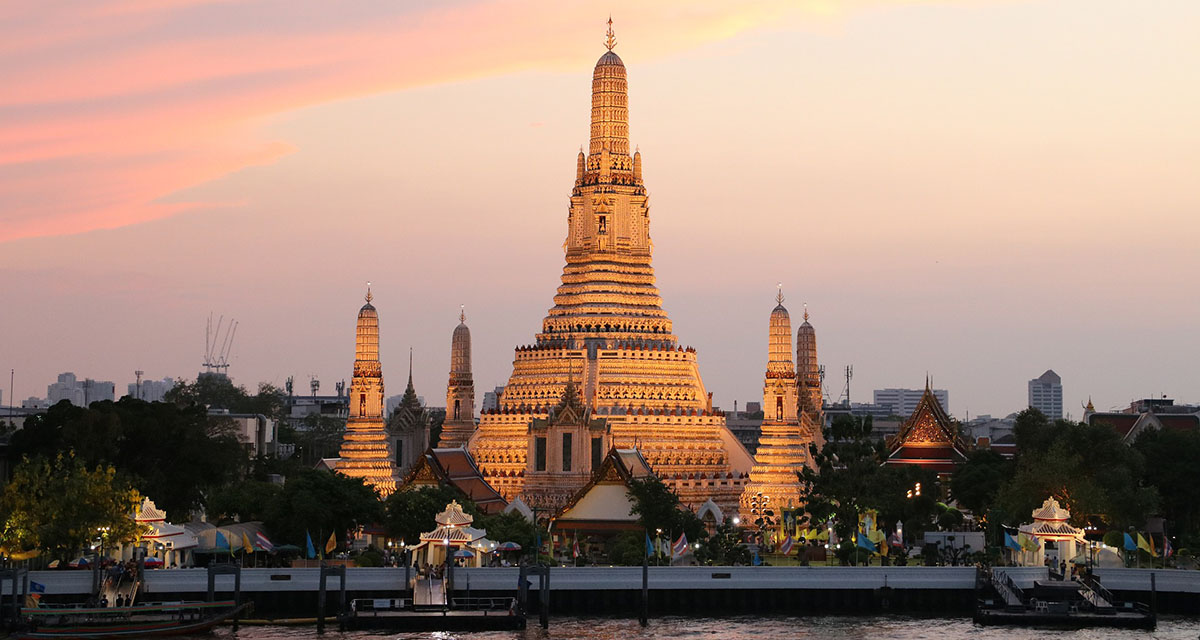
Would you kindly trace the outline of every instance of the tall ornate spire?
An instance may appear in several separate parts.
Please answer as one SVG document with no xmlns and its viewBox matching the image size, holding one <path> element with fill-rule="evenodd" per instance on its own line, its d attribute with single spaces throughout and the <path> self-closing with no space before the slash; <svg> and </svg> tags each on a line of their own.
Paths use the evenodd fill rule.
<svg viewBox="0 0 1200 640">
<path fill-rule="evenodd" d="M 804 308 L 804 319 L 797 332 L 796 353 L 796 368 L 801 412 L 807 415 L 815 427 L 815 437 L 819 442 L 823 408 L 820 366 L 818 362 L 815 330 L 809 322 L 809 312 L 805 303 Z"/>
<path fill-rule="evenodd" d="M 610 14 L 607 22 L 608 26 L 605 45 L 608 50 L 611 52 L 616 45 L 615 34 L 612 27 L 613 22 Z"/>
<path fill-rule="evenodd" d="M 776 296 L 777 304 L 770 314 L 768 360 L 764 381 L 763 402 L 764 418 L 754 465 L 741 498 L 741 506 L 743 515 L 753 508 L 769 508 L 779 513 L 780 509 L 800 507 L 801 501 L 798 473 L 807 462 L 807 449 L 811 440 L 810 423 L 802 422 L 798 412 L 797 387 L 792 363 L 790 315 L 784 305 L 781 283 Z"/>
<path fill-rule="evenodd" d="M 384 385 L 379 352 L 379 322 L 377 310 L 371 303 L 373 298 L 369 282 L 365 302 L 357 315 L 355 358 L 349 394 L 349 413 L 337 471 L 347 476 L 361 478 L 385 496 L 395 490 L 399 475 L 384 424 Z"/>
<path fill-rule="evenodd" d="M 460 322 L 452 332 L 451 363 L 447 392 L 447 413 L 438 445 L 440 447 L 465 447 L 475 429 L 474 414 L 474 392 L 471 359 L 471 339 L 469 329 L 465 323 L 465 304 L 460 310 Z"/>
</svg>

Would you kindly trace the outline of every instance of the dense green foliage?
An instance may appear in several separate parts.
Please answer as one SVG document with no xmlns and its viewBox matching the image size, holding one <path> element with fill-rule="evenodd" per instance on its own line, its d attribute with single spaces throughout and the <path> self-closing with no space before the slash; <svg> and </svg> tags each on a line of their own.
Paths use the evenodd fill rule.
<svg viewBox="0 0 1200 640">
<path fill-rule="evenodd" d="M 136 523 L 129 517 L 140 500 L 138 493 L 123 480 L 112 466 L 100 465 L 92 467 L 70 452 L 50 458 L 26 459 L 16 466 L 11 480 L 0 497 L 0 510 L 3 520 L 0 544 L 10 553 L 40 548 L 59 560 L 69 560 L 92 543 L 117 544 L 134 540 L 138 532 Z"/>
<path fill-rule="evenodd" d="M 187 520 L 193 510 L 204 507 L 207 492 L 241 477 L 249 463 L 245 450 L 224 422 L 210 419 L 202 407 L 181 407 L 167 403 L 151 403 L 126 397 L 116 402 L 97 402 L 86 408 L 76 407 L 64 401 L 26 420 L 24 428 L 13 434 L 7 453 L 12 464 L 24 457 L 53 457 L 60 452 L 71 450 L 86 466 L 111 465 L 119 476 L 127 478 L 138 491 L 153 498 L 158 506 L 166 510 L 172 519 Z"/>
<path fill-rule="evenodd" d="M 306 533 L 311 535 L 315 544 L 322 545 L 332 532 L 340 545 L 344 546 L 347 538 L 363 526 L 381 521 L 384 514 L 383 504 L 375 490 L 361 479 L 319 470 L 305 470 L 288 478 L 282 490 L 267 507 L 264 523 L 269 531 L 280 541 L 303 546 Z"/>
<path fill-rule="evenodd" d="M 899 521 L 904 523 L 905 538 L 911 540 L 932 526 L 941 512 L 937 505 L 937 474 L 917 467 L 884 466 L 886 451 L 883 441 L 872 436 L 873 420 L 869 417 L 837 416 L 824 432 L 825 444 L 821 449 L 811 449 L 815 468 L 805 468 L 801 475 L 801 484 L 806 500 L 804 526 L 815 527 L 831 522 L 839 539 L 849 539 L 858 526 L 859 516 L 869 510 L 877 511 L 880 528 L 891 531 Z M 920 495 L 909 498 L 907 492 L 920 482 L 924 489 Z"/>
</svg>

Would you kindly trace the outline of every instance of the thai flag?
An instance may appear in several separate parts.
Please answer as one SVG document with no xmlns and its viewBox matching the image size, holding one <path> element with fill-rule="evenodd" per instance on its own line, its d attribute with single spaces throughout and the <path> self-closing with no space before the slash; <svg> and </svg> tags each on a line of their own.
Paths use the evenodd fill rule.
<svg viewBox="0 0 1200 640">
<path fill-rule="evenodd" d="M 1173 553 L 1173 549 L 1171 545 L 1168 537 L 1164 534 L 1163 553 L 1163 558 L 1169 558 Z"/>
<path fill-rule="evenodd" d="M 672 549 L 672 557 L 678 557 L 684 555 L 688 549 L 688 541 L 685 534 L 682 534 L 673 544 Z"/>
<path fill-rule="evenodd" d="M 793 545 L 793 537 L 789 534 L 782 543 L 780 547 L 780 552 L 784 555 L 788 555 L 792 551 Z"/>
<path fill-rule="evenodd" d="M 264 533 L 260 531 L 255 534 L 255 542 L 259 549 L 270 553 L 273 549 L 273 545 Z"/>
<path fill-rule="evenodd" d="M 580 549 L 577 538 L 573 544 L 572 550 L 573 558 L 578 558 L 580 555 Z"/>
</svg>

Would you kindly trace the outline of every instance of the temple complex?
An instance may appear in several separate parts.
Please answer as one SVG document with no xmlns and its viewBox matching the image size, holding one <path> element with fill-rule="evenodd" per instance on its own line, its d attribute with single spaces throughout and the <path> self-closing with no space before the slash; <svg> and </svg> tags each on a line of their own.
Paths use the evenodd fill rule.
<svg viewBox="0 0 1200 640">
<path fill-rule="evenodd" d="M 684 503 L 697 508 L 710 497 L 728 513 L 735 512 L 752 459 L 725 426 L 724 415 L 714 411 L 698 371 L 696 351 L 677 342 L 657 288 L 651 258 L 649 205 L 639 150 L 630 155 L 626 69 L 617 53 L 610 23 L 606 48 L 593 71 L 589 145 L 577 157 L 576 176 L 567 213 L 566 262 L 554 302 L 532 344 L 516 348 L 512 374 L 495 410 L 484 413 L 468 446 L 489 482 L 510 501 L 517 497 L 532 507 L 559 507 L 590 479 L 596 451 L 635 448 Z M 539 471 L 539 460 L 563 476 L 552 497 L 526 479 Z M 551 415 L 565 399 L 572 413 Z M 568 419 L 576 424 L 554 431 Z M 546 436 L 534 428 L 545 422 Z"/>
<path fill-rule="evenodd" d="M 474 392 L 471 362 L 471 339 L 469 329 L 465 323 L 465 310 L 460 315 L 460 322 L 452 333 L 451 362 L 447 391 L 446 414 L 438 444 L 442 448 L 464 447 L 476 429 L 474 415 Z"/>
<path fill-rule="evenodd" d="M 768 359 L 764 383 L 763 406 L 764 415 L 759 445 L 754 457 L 755 463 L 750 473 L 750 480 L 741 497 L 741 512 L 745 514 L 768 508 L 778 516 L 784 509 L 794 509 L 802 505 L 798 474 L 809 461 L 808 447 L 813 441 L 814 424 L 808 411 L 800 411 L 804 400 L 798 396 L 801 389 L 792 360 L 791 327 L 789 311 L 783 306 L 783 297 L 781 289 L 776 299 L 777 304 L 770 315 L 769 328 Z M 815 340 L 811 348 L 815 354 Z"/>
<path fill-rule="evenodd" d="M 889 455 L 884 464 L 896 464 L 915 465 L 934 471 L 944 478 L 954 471 L 956 466 L 966 461 L 967 446 L 961 437 L 957 424 L 947 414 L 930 388 L 930 382 L 927 377 L 925 390 L 914 411 L 901 427 L 898 433 L 888 440 Z"/>
<path fill-rule="evenodd" d="M 379 321 L 376 309 L 371 303 L 373 297 L 368 283 L 366 302 L 358 313 L 356 336 L 356 355 L 349 395 L 350 401 L 349 414 L 337 469 L 341 474 L 364 479 L 385 497 L 395 490 L 399 477 L 384 421 L 384 386 L 379 353 Z"/>
</svg>

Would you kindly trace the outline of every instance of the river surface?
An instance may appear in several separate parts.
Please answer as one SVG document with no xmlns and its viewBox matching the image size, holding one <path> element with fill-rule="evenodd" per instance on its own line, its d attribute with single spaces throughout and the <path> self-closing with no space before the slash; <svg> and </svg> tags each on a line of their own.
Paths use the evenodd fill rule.
<svg viewBox="0 0 1200 640">
<path fill-rule="evenodd" d="M 549 630 L 538 628 L 536 617 L 531 619 L 530 628 L 524 631 L 395 633 L 362 631 L 343 633 L 331 630 L 319 636 L 314 627 L 243 627 L 236 633 L 227 628 L 217 630 L 210 638 L 218 640 L 448 640 L 555 640 L 561 639 L 604 640 L 678 639 L 689 640 L 772 640 L 776 638 L 799 638 L 813 640 L 946 640 L 962 638 L 985 640 L 1103 640 L 1120 638 L 1197 640 L 1200 636 L 1200 617 L 1160 617 L 1158 628 L 1155 632 L 1108 629 L 1054 630 L 975 626 L 969 618 L 925 618 L 898 616 L 828 617 L 738 616 L 721 618 L 675 617 L 654 618 L 644 629 L 634 620 L 604 617 L 551 617 Z"/>
</svg>

